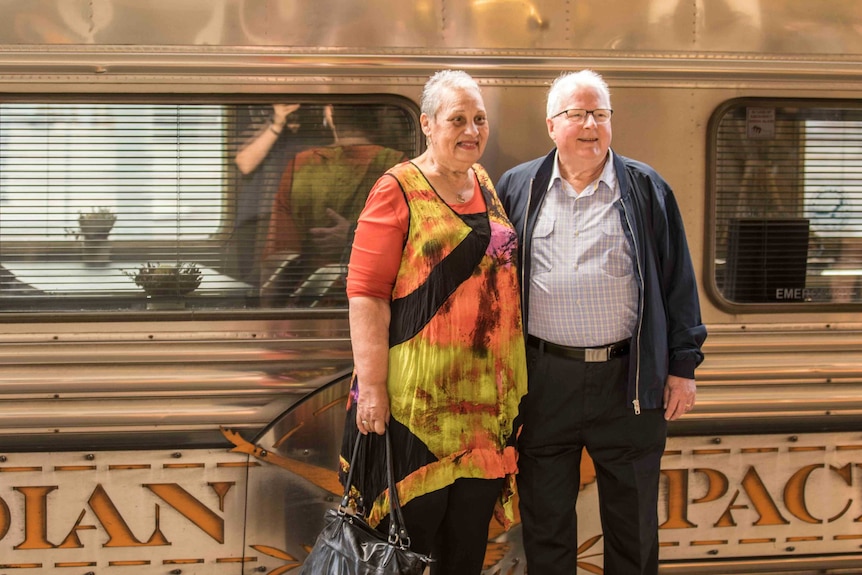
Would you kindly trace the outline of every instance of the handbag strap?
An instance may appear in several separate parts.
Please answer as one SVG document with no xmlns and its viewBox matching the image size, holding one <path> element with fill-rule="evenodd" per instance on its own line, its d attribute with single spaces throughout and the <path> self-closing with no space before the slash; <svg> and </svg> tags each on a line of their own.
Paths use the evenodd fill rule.
<svg viewBox="0 0 862 575">
<path fill-rule="evenodd" d="M 351 456 L 348 473 L 345 483 L 343 496 L 341 502 L 340 509 L 346 509 L 349 504 L 349 498 L 350 488 L 353 482 L 354 471 L 356 467 L 356 462 L 361 443 L 364 437 L 361 433 L 357 438 Z"/>
<path fill-rule="evenodd" d="M 390 503 L 389 543 L 404 548 L 410 548 L 410 539 L 405 524 L 396 485 L 389 428 L 387 427 L 384 434 L 386 461 L 386 469 Z M 349 495 L 361 443 L 369 437 L 360 433 L 356 440 L 351 457 L 348 473 L 345 484 L 345 488 L 340 507 L 343 511 L 349 504 Z"/>
<path fill-rule="evenodd" d="M 385 431 L 386 462 L 389 487 L 390 509 L 390 518 L 389 539 L 390 543 L 404 547 L 410 548 L 410 539 L 408 534 L 403 516 L 396 484 L 390 435 L 388 425 Z"/>
</svg>

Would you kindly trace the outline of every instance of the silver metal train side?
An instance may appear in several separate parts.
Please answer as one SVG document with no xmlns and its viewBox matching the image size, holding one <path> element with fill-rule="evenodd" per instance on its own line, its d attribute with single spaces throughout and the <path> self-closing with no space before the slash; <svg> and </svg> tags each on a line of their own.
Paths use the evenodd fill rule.
<svg viewBox="0 0 862 575">
<path fill-rule="evenodd" d="M 862 325 L 859 304 L 743 307 L 724 300 L 716 285 L 709 188 L 709 122 L 717 108 L 737 98 L 862 100 L 862 12 L 854 1 L 614 0 L 338 1 L 299 3 L 282 0 L 34 0 L 26 3 L 0 0 L 0 99 L 71 95 L 94 102 L 113 94 L 153 100 L 161 96 L 396 96 L 417 104 L 426 77 L 440 68 L 464 68 L 481 82 L 493 130 L 483 163 L 492 176 L 551 149 L 544 122 L 544 95 L 550 81 L 562 70 L 592 68 L 602 73 L 612 88 L 615 150 L 654 165 L 673 186 L 682 208 L 702 292 L 703 315 L 710 333 L 698 377 L 698 403 L 695 411 L 670 429 L 661 508 L 662 573 L 862 573 Z M 339 489 L 335 474 L 351 355 L 346 309 L 262 310 L 199 314 L 166 312 L 141 316 L 87 312 L 61 315 L 6 310 L 0 301 L 0 573 L 285 573 L 299 567 Z M 580 503 L 583 573 L 602 572 L 595 484 L 587 480 Z M 517 526 L 506 534 L 491 525 L 485 574 L 526 573 Z"/>
</svg>

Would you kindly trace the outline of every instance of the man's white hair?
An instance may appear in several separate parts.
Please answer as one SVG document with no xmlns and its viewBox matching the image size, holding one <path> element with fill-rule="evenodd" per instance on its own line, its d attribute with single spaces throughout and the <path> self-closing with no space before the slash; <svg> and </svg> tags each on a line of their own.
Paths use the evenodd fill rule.
<svg viewBox="0 0 862 575">
<path fill-rule="evenodd" d="M 591 70 L 586 69 L 576 72 L 566 72 L 560 75 L 553 83 L 548 91 L 546 117 L 549 118 L 563 111 L 563 102 L 573 93 L 582 88 L 592 88 L 598 92 L 609 108 L 611 108 L 610 90 L 607 84 L 599 74 Z"/>
</svg>

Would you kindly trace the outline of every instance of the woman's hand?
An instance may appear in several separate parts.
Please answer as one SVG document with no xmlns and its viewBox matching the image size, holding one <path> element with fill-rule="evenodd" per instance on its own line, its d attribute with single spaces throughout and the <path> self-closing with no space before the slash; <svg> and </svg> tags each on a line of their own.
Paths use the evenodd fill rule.
<svg viewBox="0 0 862 575">
<path fill-rule="evenodd" d="M 360 380 L 356 420 L 357 428 L 364 435 L 371 431 L 383 436 L 390 417 L 390 410 L 389 399 L 385 385 L 363 385 Z"/>
<path fill-rule="evenodd" d="M 287 122 L 288 116 L 296 111 L 300 108 L 300 104 L 293 104 L 275 103 L 273 106 L 273 117 L 272 121 L 273 125 L 277 126 L 279 130 L 284 128 Z"/>
</svg>

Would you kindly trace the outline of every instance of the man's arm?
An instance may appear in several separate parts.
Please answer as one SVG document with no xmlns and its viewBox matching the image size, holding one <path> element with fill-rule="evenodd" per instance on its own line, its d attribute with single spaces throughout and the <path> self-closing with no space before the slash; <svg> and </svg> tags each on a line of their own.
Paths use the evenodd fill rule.
<svg viewBox="0 0 862 575">
<path fill-rule="evenodd" d="M 664 198 L 665 220 L 666 227 L 661 245 L 665 245 L 661 258 L 662 284 L 666 299 L 665 305 L 668 318 L 668 342 L 670 358 L 669 374 L 665 384 L 663 399 L 666 421 L 676 420 L 693 409 L 696 399 L 695 367 L 703 361 L 702 345 L 706 337 L 706 329 L 702 322 L 695 273 L 688 246 L 681 214 L 672 191 L 668 188 Z"/>
</svg>

